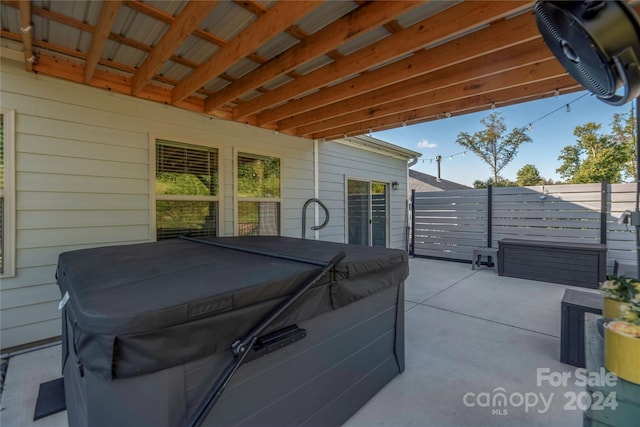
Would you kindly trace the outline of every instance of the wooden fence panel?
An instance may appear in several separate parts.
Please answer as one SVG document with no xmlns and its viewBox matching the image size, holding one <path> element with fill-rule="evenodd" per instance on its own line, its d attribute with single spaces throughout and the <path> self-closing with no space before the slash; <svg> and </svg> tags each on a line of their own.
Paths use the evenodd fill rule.
<svg viewBox="0 0 640 427">
<path fill-rule="evenodd" d="M 601 227 L 605 223 L 608 252 L 607 261 L 608 271 L 611 272 L 615 260 L 636 264 L 635 227 L 616 223 L 624 210 L 635 211 L 636 184 L 615 184 L 607 186 L 604 217 L 602 210 L 602 184 L 578 184 L 525 187 L 492 188 L 491 245 L 497 248 L 499 239 L 512 238 L 539 240 L 554 240 L 572 243 L 601 243 Z M 415 194 L 413 212 L 415 223 L 413 247 L 415 255 L 470 261 L 473 248 L 487 247 L 489 217 L 488 189 L 470 189 L 468 190 L 440 191 Z"/>
<path fill-rule="evenodd" d="M 416 193 L 413 205 L 413 210 L 415 229 L 412 235 L 414 252 L 419 255 L 459 260 L 470 260 L 474 248 L 487 245 L 487 190 L 456 190 L 421 193 Z"/>
</svg>

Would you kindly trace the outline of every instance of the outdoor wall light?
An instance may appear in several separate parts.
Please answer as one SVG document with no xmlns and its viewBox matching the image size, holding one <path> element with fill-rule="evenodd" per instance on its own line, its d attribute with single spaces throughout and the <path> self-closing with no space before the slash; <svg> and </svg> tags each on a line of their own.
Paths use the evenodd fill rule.
<svg viewBox="0 0 640 427">
<path fill-rule="evenodd" d="M 400 187 L 398 182 L 397 181 L 393 181 L 391 185 L 392 185 L 392 190 L 399 190 Z"/>
</svg>

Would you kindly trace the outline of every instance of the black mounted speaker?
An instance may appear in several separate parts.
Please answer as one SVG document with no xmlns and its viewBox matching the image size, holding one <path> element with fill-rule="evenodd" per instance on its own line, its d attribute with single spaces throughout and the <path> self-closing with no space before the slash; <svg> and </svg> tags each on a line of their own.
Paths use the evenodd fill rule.
<svg viewBox="0 0 640 427">
<path fill-rule="evenodd" d="M 601 100 L 612 105 L 621 105 L 640 95 L 640 21 L 635 11 L 623 1 L 587 0 L 583 1 L 538 1 L 535 6 L 535 14 L 538 27 L 547 45 L 571 76 L 586 89 L 594 94 Z M 624 87 L 623 94 L 619 93 L 620 87 Z"/>
</svg>

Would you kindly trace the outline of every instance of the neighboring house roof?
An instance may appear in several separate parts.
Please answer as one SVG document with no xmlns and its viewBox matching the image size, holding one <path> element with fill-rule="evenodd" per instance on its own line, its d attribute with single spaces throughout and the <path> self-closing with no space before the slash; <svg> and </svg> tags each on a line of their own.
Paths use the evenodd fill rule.
<svg viewBox="0 0 640 427">
<path fill-rule="evenodd" d="M 443 179 L 438 180 L 437 177 L 410 169 L 409 172 L 409 188 L 417 192 L 438 191 L 451 190 L 470 189 L 471 187 L 447 180 Z"/>
</svg>

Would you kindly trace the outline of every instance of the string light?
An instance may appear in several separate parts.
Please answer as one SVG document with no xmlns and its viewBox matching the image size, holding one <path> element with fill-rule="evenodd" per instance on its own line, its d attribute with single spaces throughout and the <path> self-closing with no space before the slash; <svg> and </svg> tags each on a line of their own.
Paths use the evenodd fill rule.
<svg viewBox="0 0 640 427">
<path fill-rule="evenodd" d="M 496 108 L 495 102 L 492 102 L 491 105 L 491 109 L 493 112 Z"/>
<path fill-rule="evenodd" d="M 451 154 L 450 154 L 446 156 L 440 156 L 440 162 L 448 161 L 449 160 L 453 160 L 455 156 L 456 157 L 462 155 L 462 156 L 466 156 L 467 151 L 463 151 Z M 438 156 L 437 156 L 430 158 L 420 159 L 421 162 L 424 163 L 427 161 L 430 163 L 434 162 Z"/>
<path fill-rule="evenodd" d="M 560 93 L 559 89 L 557 87 L 554 92 L 554 97 L 559 97 Z"/>
<path fill-rule="evenodd" d="M 530 122 L 526 128 L 521 128 L 529 131 L 533 131 L 533 124 L 534 124 L 563 109 L 567 112 L 571 111 L 570 105 L 578 101 L 583 98 L 590 94 L 587 92 L 582 95 L 566 104 Z M 452 160 L 459 155 L 466 156 L 467 151 L 463 151 L 455 153 L 445 156 L 440 156 L 440 161 L 442 162 L 447 160 L 448 156 L 448 160 Z M 424 164 L 426 160 L 431 164 L 437 158 L 433 157 L 434 158 L 420 159 Z M 555 96 L 559 96 L 559 88 L 554 91 Z M 447 112 L 444 113 L 447 118 L 451 117 L 451 113 Z M 492 101 L 491 107 L 493 110 L 495 105 Z"/>
<path fill-rule="evenodd" d="M 565 111 L 570 112 L 570 105 L 574 103 L 588 95 L 589 95 L 589 92 L 585 92 L 584 94 L 564 105 L 548 113 L 529 123 L 528 130 L 531 131 L 534 123 L 538 122 L 559 111 L 563 109 L 565 109 Z"/>
</svg>

